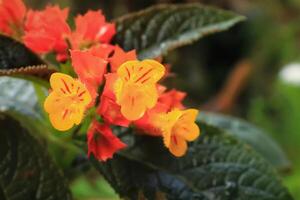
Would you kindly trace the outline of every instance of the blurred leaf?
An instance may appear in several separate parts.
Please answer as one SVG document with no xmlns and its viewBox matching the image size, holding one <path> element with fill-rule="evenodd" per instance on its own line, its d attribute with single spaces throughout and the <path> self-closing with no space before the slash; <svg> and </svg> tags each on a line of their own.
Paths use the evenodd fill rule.
<svg viewBox="0 0 300 200">
<path fill-rule="evenodd" d="M 37 103 L 37 98 L 35 94 L 35 90 L 32 83 L 30 81 L 9 77 L 0 77 L 0 111 L 13 111 L 18 113 L 22 113 L 23 115 L 37 119 L 41 117 L 41 112 L 40 108 Z"/>
<path fill-rule="evenodd" d="M 189 44 L 190 44 L 204 36 L 212 33 L 226 30 L 235 24 L 245 19 L 243 16 L 227 11 L 206 6 L 194 3 L 192 4 L 170 4 L 153 6 L 145 10 L 121 17 L 116 20 L 117 28 L 117 32 L 115 42 L 126 50 L 137 49 L 140 58 L 152 58 L 160 56 L 175 48 Z"/>
<path fill-rule="evenodd" d="M 275 141 L 266 133 L 259 129 L 253 125 L 243 120 L 236 118 L 219 114 L 207 112 L 201 112 L 198 119 L 208 124 L 219 128 L 228 132 L 249 145 L 255 150 L 259 153 L 275 167 L 281 170 L 285 170 L 290 169 L 291 165 L 290 161 L 287 158 L 285 154 Z"/>
<path fill-rule="evenodd" d="M 0 117 L 0 190 L 0 199 L 5 199 L 7 200 L 12 199 L 16 200 L 31 199 L 41 200 L 48 199 L 72 199 L 63 176 L 47 153 L 46 148 L 37 140 L 33 138 L 26 129 L 25 129 L 16 121 L 7 115 L 1 114 Z"/>
<path fill-rule="evenodd" d="M 129 145 L 126 149 L 112 159 L 104 163 L 96 161 L 92 156 L 92 161 L 95 166 L 106 178 L 120 195 L 132 199 L 136 199 L 140 195 L 150 199 L 155 199 L 158 195 L 163 196 L 167 199 L 190 199 L 213 200 L 219 199 L 226 200 L 238 199 L 257 200 L 288 200 L 292 199 L 288 192 L 283 186 L 271 166 L 255 152 L 250 148 L 229 135 L 213 127 L 201 123 L 202 136 L 190 145 L 187 155 L 181 158 L 175 158 L 169 153 L 163 145 L 161 138 L 142 136 L 136 135 L 129 131 L 121 133 L 122 139 Z"/>
<path fill-rule="evenodd" d="M 46 77 L 54 71 L 49 69 L 47 65 L 35 54 L 21 43 L 9 37 L 0 34 L 0 76 L 7 75 L 24 74 L 29 75 L 33 75 L 42 77 Z"/>
<path fill-rule="evenodd" d="M 100 198 L 119 199 L 117 198 L 118 196 L 117 195 L 105 180 L 98 174 L 98 176 L 94 174 L 95 175 L 91 178 L 85 176 L 81 176 L 76 179 L 71 185 L 72 195 L 73 193 L 74 198 L 82 200 L 82 199 L 95 198 Z"/>
</svg>

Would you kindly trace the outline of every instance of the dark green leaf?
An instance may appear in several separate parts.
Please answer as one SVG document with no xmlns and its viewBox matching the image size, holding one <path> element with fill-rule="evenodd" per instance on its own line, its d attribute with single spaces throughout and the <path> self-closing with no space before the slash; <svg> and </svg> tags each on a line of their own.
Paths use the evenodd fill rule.
<svg viewBox="0 0 300 200">
<path fill-rule="evenodd" d="M 59 199 L 71 199 L 70 193 L 68 189 L 64 178 L 47 153 L 47 148 L 29 134 L 29 132 L 25 129 L 16 121 L 6 115 L 2 114 L 0 116 L 0 198 L 6 200 L 22 200 L 26 199 L 35 200 L 41 200 L 50 199 L 54 200 Z"/>
<path fill-rule="evenodd" d="M 27 66 L 31 66 L 44 64 L 44 62 L 36 55 L 21 43 L 13 39 L 6 36 L 0 34 L 0 69 L 4 70 L 4 69 L 8 70 L 10 69 L 23 67 Z"/>
<path fill-rule="evenodd" d="M 54 71 L 49 69 L 47 65 L 35 54 L 21 43 L 9 37 L 0 34 L 0 76 L 7 75 L 23 74 L 28 75 L 33 75 L 43 77 L 47 77 Z"/>
<path fill-rule="evenodd" d="M 292 198 L 288 192 L 283 186 L 271 166 L 254 151 L 249 146 L 245 145 L 229 135 L 213 127 L 201 123 L 202 136 L 190 145 L 187 155 L 181 158 L 174 158 L 164 147 L 161 138 L 157 138 L 124 133 L 122 139 L 128 143 L 129 147 L 114 157 L 114 159 L 101 163 L 92 158 L 92 161 L 96 167 L 106 178 L 120 195 L 132 199 L 136 199 L 141 195 L 149 199 L 156 199 L 158 194 L 163 196 L 167 199 L 181 199 L 222 200 L 291 200 Z"/>
<path fill-rule="evenodd" d="M 126 50 L 137 49 L 140 58 L 153 58 L 161 55 L 172 49 L 189 44 L 199 39 L 205 35 L 226 30 L 235 24 L 245 19 L 243 17 L 232 12 L 193 3 L 195 4 L 170 4 L 154 6 L 148 9 L 122 17 L 116 20 L 117 26 L 117 32 L 115 42 L 121 46 Z"/>
<path fill-rule="evenodd" d="M 259 153 L 267 160 L 277 168 L 280 170 L 286 170 L 290 169 L 291 165 L 285 154 L 275 141 L 266 133 L 253 125 L 243 120 L 219 114 L 206 112 L 202 112 L 199 116 L 199 120 L 211 125 L 215 126 L 223 130 L 225 130 L 229 133 L 248 144 Z"/>
</svg>

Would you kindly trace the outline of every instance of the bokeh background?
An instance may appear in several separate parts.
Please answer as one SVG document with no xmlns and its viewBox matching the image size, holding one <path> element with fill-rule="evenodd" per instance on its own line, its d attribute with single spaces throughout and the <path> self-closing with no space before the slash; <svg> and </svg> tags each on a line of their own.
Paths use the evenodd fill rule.
<svg viewBox="0 0 300 200">
<path fill-rule="evenodd" d="M 71 6 L 70 13 L 74 16 L 79 13 L 84 13 L 90 9 L 94 10 L 101 9 L 106 16 L 110 20 L 131 12 L 140 10 L 159 3 L 180 3 L 197 2 L 230 10 L 245 15 L 248 19 L 244 22 L 237 25 L 228 31 L 208 36 L 192 45 L 181 48 L 171 52 L 164 58 L 165 62 L 171 64 L 174 78 L 167 79 L 167 85 L 187 92 L 189 97 L 184 101 L 187 105 L 197 107 L 201 110 L 216 111 L 243 118 L 263 129 L 274 138 L 285 151 L 291 163 L 290 168 L 280 172 L 284 182 L 291 192 L 295 199 L 300 199 L 300 0 L 178 0 L 73 0 L 26 0 L 27 6 L 36 9 L 42 8 L 49 3 L 57 3 L 62 7 Z M 59 165 L 63 167 L 70 180 L 74 197 L 79 200 L 106 199 L 118 199 L 118 197 L 101 176 L 91 169 L 83 156 L 74 158 L 72 153 L 64 152 L 64 158 L 61 158 L 61 153 L 50 147 L 50 149 Z"/>
</svg>

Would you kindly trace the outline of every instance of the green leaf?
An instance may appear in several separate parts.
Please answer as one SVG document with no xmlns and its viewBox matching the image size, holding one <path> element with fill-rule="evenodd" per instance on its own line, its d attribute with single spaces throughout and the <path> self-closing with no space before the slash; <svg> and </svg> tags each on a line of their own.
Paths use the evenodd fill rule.
<svg viewBox="0 0 300 200">
<path fill-rule="evenodd" d="M 10 69 L 23 67 L 27 66 L 40 65 L 45 63 L 35 54 L 22 44 L 19 42 L 9 37 L 0 34 L 0 69 L 4 70 L 5 69 Z"/>
<path fill-rule="evenodd" d="M 183 158 L 175 158 L 163 147 L 163 143 L 161 138 L 136 135 L 131 132 L 122 132 L 122 140 L 128 144 L 128 148 L 118 154 L 112 159 L 103 163 L 97 161 L 92 156 L 91 160 L 95 166 L 106 178 L 120 195 L 132 199 L 136 199 L 141 196 L 150 199 L 158 198 L 158 196 L 168 199 L 230 200 L 234 199 L 249 200 L 291 200 L 292 198 L 277 176 L 271 165 L 267 162 L 248 146 L 229 135 L 216 128 L 201 123 L 202 136 L 199 139 L 190 144 L 188 152 Z"/>
<path fill-rule="evenodd" d="M 40 112 L 41 114 L 40 108 L 37 104 L 37 97 L 36 97 L 34 88 L 31 82 L 29 81 L 15 78 L 7 77 L 0 77 L 0 111 L 4 112 L 7 111 L 11 111 L 19 113 L 23 113 L 22 114 L 32 118 L 40 118 L 41 116 Z"/>
<path fill-rule="evenodd" d="M 124 16 L 116 19 L 117 29 L 117 33 L 114 41 L 126 50 L 137 49 L 140 58 L 152 58 L 160 56 L 175 48 L 189 44 L 190 44 L 204 36 L 212 33 L 226 30 L 235 24 L 245 19 L 244 17 L 229 11 L 227 11 L 194 3 L 189 4 L 169 4 L 153 6 L 145 10 Z"/>
<path fill-rule="evenodd" d="M 243 120 L 236 118 L 215 113 L 205 112 L 201 112 L 198 118 L 199 120 L 211 125 L 215 126 L 221 129 L 226 131 L 251 146 L 255 150 L 259 153 L 275 167 L 281 170 L 287 170 L 291 168 L 291 164 L 283 151 L 275 141 L 266 133 L 255 126 Z"/>
<path fill-rule="evenodd" d="M 4 114 L 0 114 L 0 191 L 0 199 L 10 200 L 11 199 L 17 200 L 30 199 L 42 200 L 47 199 L 71 199 L 70 193 L 67 187 L 66 182 L 63 176 L 47 153 L 45 145 L 42 144 L 30 135 L 28 131 L 21 126 L 18 122 Z"/>
<path fill-rule="evenodd" d="M 25 46 L 21 43 L 9 37 L 0 34 L 0 76 L 7 75 L 11 75 L 20 74 L 40 76 L 45 77 L 49 76 L 54 70 L 48 68 L 44 61 L 42 60 L 35 54 Z"/>
</svg>

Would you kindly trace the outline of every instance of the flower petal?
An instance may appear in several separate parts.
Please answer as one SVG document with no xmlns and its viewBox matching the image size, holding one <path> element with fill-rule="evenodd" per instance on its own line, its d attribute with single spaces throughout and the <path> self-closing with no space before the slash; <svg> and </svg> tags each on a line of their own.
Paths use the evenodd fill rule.
<svg viewBox="0 0 300 200">
<path fill-rule="evenodd" d="M 102 161 L 106 161 L 108 158 L 112 158 L 115 152 L 116 152 L 126 147 L 126 144 L 124 143 L 117 137 L 113 134 L 110 128 L 107 124 L 100 124 L 96 121 L 93 121 L 87 135 L 88 145 L 88 155 L 89 157 L 92 153 L 98 160 Z"/>
<path fill-rule="evenodd" d="M 187 143 L 184 138 L 181 137 L 176 135 L 172 135 L 171 137 L 171 141 L 169 147 L 170 152 L 175 156 L 177 157 L 181 157 L 182 156 L 186 153 L 187 149 Z"/>
</svg>

